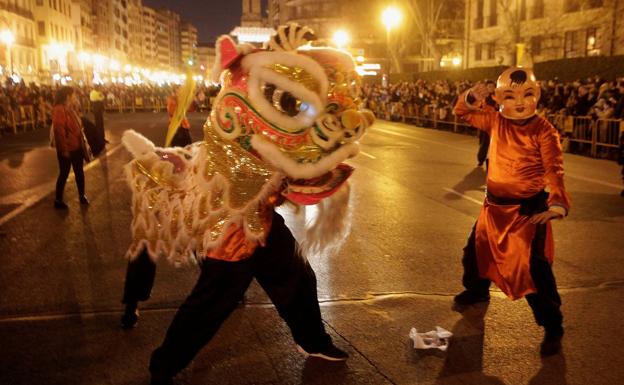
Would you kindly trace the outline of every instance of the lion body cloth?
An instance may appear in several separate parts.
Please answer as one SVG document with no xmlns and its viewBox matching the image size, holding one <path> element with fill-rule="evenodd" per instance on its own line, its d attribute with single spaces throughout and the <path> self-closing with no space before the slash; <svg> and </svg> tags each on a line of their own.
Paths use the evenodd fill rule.
<svg viewBox="0 0 624 385">
<path fill-rule="evenodd" d="M 219 77 L 222 85 L 204 129 L 204 140 L 185 147 L 159 148 L 135 131 L 127 130 L 122 141 L 135 158 L 125 168 L 132 194 L 132 242 L 126 254 L 133 259 L 145 248 L 152 259 L 162 255 L 176 263 L 206 257 L 235 261 L 249 257 L 258 245 L 263 245 L 271 226 L 272 210 L 285 199 L 297 205 L 316 205 L 318 209 L 313 219 L 307 221 L 302 247 L 304 252 L 313 252 L 344 238 L 348 223 L 348 178 L 354 169 L 343 162 L 359 153 L 358 141 L 375 119 L 371 112 L 360 108 L 360 80 L 353 60 L 348 53 L 330 48 L 309 46 L 307 39 L 312 35 L 309 29 L 292 24 L 280 27 L 266 48 L 260 49 L 245 45 L 236 45 L 230 37 L 222 36 L 217 42 L 217 55 L 214 75 Z"/>
</svg>

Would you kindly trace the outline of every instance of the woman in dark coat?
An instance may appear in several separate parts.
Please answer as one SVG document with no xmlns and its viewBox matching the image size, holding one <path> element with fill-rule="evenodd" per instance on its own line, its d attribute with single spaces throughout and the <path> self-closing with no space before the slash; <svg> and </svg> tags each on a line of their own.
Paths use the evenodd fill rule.
<svg viewBox="0 0 624 385">
<path fill-rule="evenodd" d="M 83 137 L 80 117 L 76 109 L 77 102 L 73 87 L 62 87 L 57 92 L 52 114 L 52 122 L 54 131 L 55 145 L 57 152 L 57 157 L 59 164 L 59 174 L 56 185 L 56 195 L 54 203 L 54 207 L 58 209 L 67 209 L 68 207 L 63 200 L 63 195 L 65 184 L 69 174 L 70 168 L 73 168 L 75 179 L 79 194 L 80 203 L 88 206 L 89 203 L 85 195 L 85 183 L 83 167 L 84 154 L 86 149 L 83 148 Z"/>
</svg>

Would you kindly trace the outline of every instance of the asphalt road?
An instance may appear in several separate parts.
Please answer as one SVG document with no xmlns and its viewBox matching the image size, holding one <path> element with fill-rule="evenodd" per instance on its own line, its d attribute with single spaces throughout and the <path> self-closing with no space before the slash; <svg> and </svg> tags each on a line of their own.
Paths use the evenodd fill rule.
<svg viewBox="0 0 624 385">
<path fill-rule="evenodd" d="M 241 305 L 188 369 L 178 375 L 177 384 L 617 384 L 624 383 L 624 262 L 624 198 L 620 197 L 619 167 L 613 162 L 565 154 L 566 185 L 574 203 L 569 217 L 554 224 L 557 253 L 554 270 L 562 295 L 566 332 L 562 354 L 541 360 L 538 351 L 542 336 L 525 301 L 510 301 L 495 289 L 489 306 L 475 307 L 461 314 L 451 309 L 452 296 L 461 290 L 461 250 L 483 200 L 484 171 L 476 166 L 477 139 L 473 137 L 395 123 L 379 122 L 362 141 L 362 153 L 350 162 L 356 169 L 352 181 L 352 232 L 340 251 L 310 257 L 317 275 L 319 296 L 326 325 L 336 343 L 352 355 L 345 365 L 306 360 L 296 352 L 288 331 L 263 292 L 254 282 Z M 158 346 L 175 311 L 194 283 L 198 270 L 192 266 L 176 268 L 160 263 L 152 298 L 144 305 L 138 328 L 125 332 L 117 326 L 122 308 L 120 301 L 126 262 L 122 257 L 129 242 L 130 197 L 121 168 L 131 157 L 119 144 L 122 131 L 132 127 L 161 145 L 165 135 L 166 115 L 142 113 L 106 116 L 108 154 L 89 165 L 86 176 L 90 207 L 80 208 L 73 179 L 66 186 L 67 214 L 52 209 L 57 166 L 54 151 L 47 146 L 47 133 L 42 130 L 0 138 L 0 346 L 0 384 L 148 384 L 147 365 L 151 351 Z M 438 325 L 454 332 L 448 352 L 413 350 L 408 335 L 411 327 L 427 332 Z M 203 115 L 192 115 L 193 137 L 200 138 Z"/>
</svg>

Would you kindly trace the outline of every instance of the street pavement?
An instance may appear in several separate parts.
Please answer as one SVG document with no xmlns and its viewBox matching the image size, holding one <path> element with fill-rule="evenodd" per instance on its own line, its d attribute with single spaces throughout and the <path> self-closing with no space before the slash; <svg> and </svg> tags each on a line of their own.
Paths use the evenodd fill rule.
<svg viewBox="0 0 624 385">
<path fill-rule="evenodd" d="M 527 384 L 614 385 L 624 383 L 624 253 L 624 203 L 616 162 L 565 154 L 566 184 L 574 204 L 568 218 L 554 223 L 557 254 L 554 267 L 563 302 L 565 334 L 562 353 L 542 360 L 538 353 L 543 331 L 536 325 L 525 300 L 511 301 L 493 287 L 491 303 L 458 312 L 452 309 L 452 296 L 461 290 L 461 251 L 483 201 L 484 170 L 476 167 L 476 137 L 381 121 L 362 140 L 361 154 L 350 162 L 356 169 L 352 179 L 352 231 L 340 250 L 309 257 L 318 279 L 318 293 L 326 327 L 337 345 L 351 354 L 348 362 L 336 364 L 302 357 L 296 350 L 287 328 L 255 281 L 242 302 L 212 341 L 176 379 L 176 384 Z M 80 208 L 73 178 L 66 184 L 66 200 L 71 208 L 65 214 L 52 208 L 57 165 L 54 151 L 47 144 L 47 132 L 41 130 L 0 138 L 0 375 L 0 384 L 149 384 L 148 365 L 151 351 L 159 345 L 175 312 L 194 284 L 198 271 L 195 266 L 172 267 L 160 260 L 152 298 L 143 305 L 138 327 L 127 332 L 118 326 L 123 307 L 120 303 L 126 264 L 123 256 L 130 239 L 130 196 L 121 168 L 131 157 L 119 144 L 124 129 L 133 128 L 160 144 L 165 140 L 166 114 L 107 114 L 108 153 L 89 165 L 86 174 L 87 193 L 92 205 Z M 448 351 L 414 350 L 408 335 L 412 326 L 421 331 L 433 330 L 438 325 L 453 332 Z M 200 138 L 204 114 L 191 116 L 193 138 Z M 296 236 L 301 228 L 289 211 L 282 210 Z"/>
</svg>

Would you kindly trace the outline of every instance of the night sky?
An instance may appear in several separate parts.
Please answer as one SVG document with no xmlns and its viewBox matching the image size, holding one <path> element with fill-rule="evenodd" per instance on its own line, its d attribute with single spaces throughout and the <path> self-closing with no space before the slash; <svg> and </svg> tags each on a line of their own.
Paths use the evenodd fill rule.
<svg viewBox="0 0 624 385">
<path fill-rule="evenodd" d="M 228 33 L 236 26 L 240 25 L 240 21 L 242 12 L 242 1 L 238 0 L 143 0 L 143 4 L 155 8 L 165 7 L 179 13 L 183 19 L 188 21 L 198 28 L 198 38 L 199 42 L 214 42 L 219 35 Z"/>
</svg>

